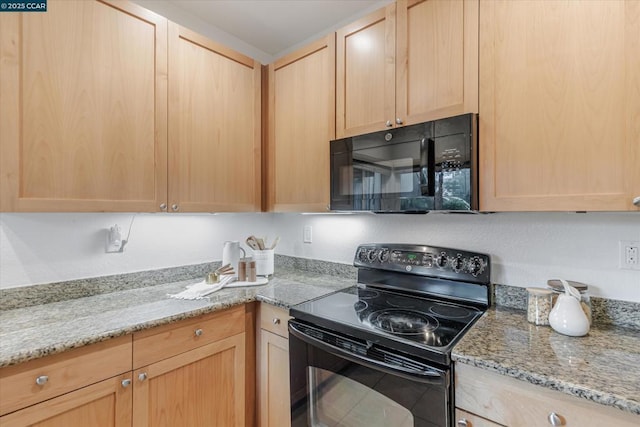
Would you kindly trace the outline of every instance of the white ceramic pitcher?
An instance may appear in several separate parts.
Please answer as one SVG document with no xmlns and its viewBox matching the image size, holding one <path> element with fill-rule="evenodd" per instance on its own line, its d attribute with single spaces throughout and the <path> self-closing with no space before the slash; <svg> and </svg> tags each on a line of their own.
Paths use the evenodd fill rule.
<svg viewBox="0 0 640 427">
<path fill-rule="evenodd" d="M 222 261 L 222 265 L 230 264 L 234 271 L 234 275 L 237 277 L 238 268 L 238 264 L 240 259 L 240 254 L 242 251 L 242 257 L 246 256 L 244 249 L 240 245 L 239 241 L 225 241 L 223 246 Z"/>
<path fill-rule="evenodd" d="M 572 336 L 584 336 L 589 332 L 590 326 L 589 321 L 580 304 L 580 294 L 577 289 L 569 285 L 566 280 L 561 280 L 565 290 L 565 294 L 560 294 L 554 306 L 549 315 L 549 322 L 551 327 L 556 331 L 562 334 Z"/>
</svg>

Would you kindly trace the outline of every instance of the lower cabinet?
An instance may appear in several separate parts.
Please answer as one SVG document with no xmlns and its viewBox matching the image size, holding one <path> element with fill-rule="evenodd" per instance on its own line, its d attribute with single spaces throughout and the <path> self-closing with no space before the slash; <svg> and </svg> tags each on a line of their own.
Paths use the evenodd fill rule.
<svg viewBox="0 0 640 427">
<path fill-rule="evenodd" d="M 553 425 L 591 427 L 613 426 L 620 427 L 640 426 L 640 417 L 620 410 L 531 384 L 472 366 L 461 364 L 455 364 L 455 386 L 456 422 L 458 427 L 533 426 L 547 427 Z"/>
<path fill-rule="evenodd" d="M 259 399 L 258 403 L 259 423 L 260 427 L 285 427 L 290 426 L 290 397 L 289 374 L 289 355 L 287 321 L 289 317 L 287 311 L 261 302 L 259 310 L 258 323 L 258 343 L 260 350 L 258 361 L 258 387 Z"/>
<path fill-rule="evenodd" d="M 244 353 L 245 335 L 241 333 L 138 369 L 134 373 L 134 426 L 144 427 L 203 426 L 244 426 L 245 407 L 244 402 Z"/>
<path fill-rule="evenodd" d="M 169 427 L 253 426 L 255 415 L 255 329 L 254 304 L 246 304 L 194 318 L 165 325 L 24 363 L 0 369 L 0 427 L 36 426 L 41 427 Z"/>
<path fill-rule="evenodd" d="M 130 384 L 131 374 L 127 373 L 74 391 L 9 414 L 0 418 L 0 426 L 5 427 L 21 427 L 35 425 L 39 427 L 88 426 L 97 427 L 130 427 L 132 419 L 132 387 L 125 385 Z"/>
<path fill-rule="evenodd" d="M 244 426 L 246 410 L 245 399 L 245 305 L 239 306 L 193 319 L 140 332 L 133 336 L 133 360 L 134 366 L 133 383 L 133 426 L 138 427 L 189 426 L 197 427 L 220 426 Z"/>
<path fill-rule="evenodd" d="M 132 341 L 129 335 L 16 365 L 0 368 L 0 425 L 4 427 L 20 427 L 34 425 L 50 427 L 65 426 L 122 427 L 131 425 L 132 410 L 131 363 Z"/>
</svg>

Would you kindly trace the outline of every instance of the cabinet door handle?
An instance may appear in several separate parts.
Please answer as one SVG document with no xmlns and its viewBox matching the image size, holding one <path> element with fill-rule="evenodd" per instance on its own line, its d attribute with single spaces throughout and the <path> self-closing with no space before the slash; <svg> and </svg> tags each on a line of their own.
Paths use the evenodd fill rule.
<svg viewBox="0 0 640 427">
<path fill-rule="evenodd" d="M 144 381 L 146 380 L 148 376 L 147 377 L 147 373 L 143 372 L 138 375 L 139 382 L 140 381 Z"/>
<path fill-rule="evenodd" d="M 565 425 L 565 421 L 563 417 L 559 415 L 554 412 L 551 412 L 548 416 L 548 422 L 553 426 L 561 426 Z"/>
<path fill-rule="evenodd" d="M 471 423 L 469 423 L 467 419 L 463 418 L 457 421 L 457 426 L 460 427 L 472 427 Z"/>
<path fill-rule="evenodd" d="M 199 328 L 194 331 L 194 335 L 198 337 L 203 335 L 203 330 Z"/>
<path fill-rule="evenodd" d="M 387 128 L 388 127 L 392 127 L 393 125 L 392 121 L 391 120 L 387 120 L 385 124 Z"/>
<path fill-rule="evenodd" d="M 125 388 L 129 386 L 130 384 L 131 386 L 131 379 L 123 379 L 121 383 L 123 388 Z"/>
<path fill-rule="evenodd" d="M 282 321 L 278 318 L 273 318 L 273 324 L 276 325 L 280 324 L 281 322 Z"/>
<path fill-rule="evenodd" d="M 40 386 L 44 386 L 48 381 L 48 376 L 44 375 L 43 375 L 36 377 L 36 384 Z"/>
<path fill-rule="evenodd" d="M 638 207 L 640 207 L 640 196 L 633 198 L 633 204 Z"/>
<path fill-rule="evenodd" d="M 402 125 L 403 123 L 402 119 L 398 118 L 396 118 L 396 124 L 398 125 Z"/>
<path fill-rule="evenodd" d="M 171 207 L 174 212 L 179 210 L 179 206 L 176 204 L 172 204 L 172 206 Z"/>
<path fill-rule="evenodd" d="M 167 204 L 165 203 L 161 203 L 160 206 L 159 206 L 162 211 L 166 211 L 167 209 Z"/>
</svg>

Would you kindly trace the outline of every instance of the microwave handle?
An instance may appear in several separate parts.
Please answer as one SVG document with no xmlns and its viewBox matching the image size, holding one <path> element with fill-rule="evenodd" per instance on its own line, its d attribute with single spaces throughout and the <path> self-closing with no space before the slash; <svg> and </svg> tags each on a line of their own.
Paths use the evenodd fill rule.
<svg viewBox="0 0 640 427">
<path fill-rule="evenodd" d="M 392 365 L 381 361 L 375 360 L 361 354 L 355 354 L 345 349 L 337 347 L 322 341 L 303 332 L 296 328 L 295 322 L 289 321 L 289 333 L 307 344 L 320 349 L 326 352 L 361 365 L 386 373 L 414 381 L 417 381 L 425 383 L 438 384 L 445 381 L 447 373 L 436 370 L 416 370 Z"/>
<path fill-rule="evenodd" d="M 435 197 L 435 142 L 433 138 L 423 138 L 420 142 L 420 167 L 419 180 L 421 195 L 424 196 Z"/>
</svg>

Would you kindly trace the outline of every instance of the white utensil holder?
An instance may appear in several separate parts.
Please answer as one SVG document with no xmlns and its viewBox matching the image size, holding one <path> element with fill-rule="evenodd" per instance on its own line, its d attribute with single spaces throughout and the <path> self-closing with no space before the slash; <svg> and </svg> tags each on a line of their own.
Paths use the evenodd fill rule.
<svg viewBox="0 0 640 427">
<path fill-rule="evenodd" d="M 269 277 L 273 275 L 274 271 L 274 249 L 266 249 L 264 250 L 253 250 L 253 257 L 256 263 L 256 274 L 259 276 Z"/>
</svg>

